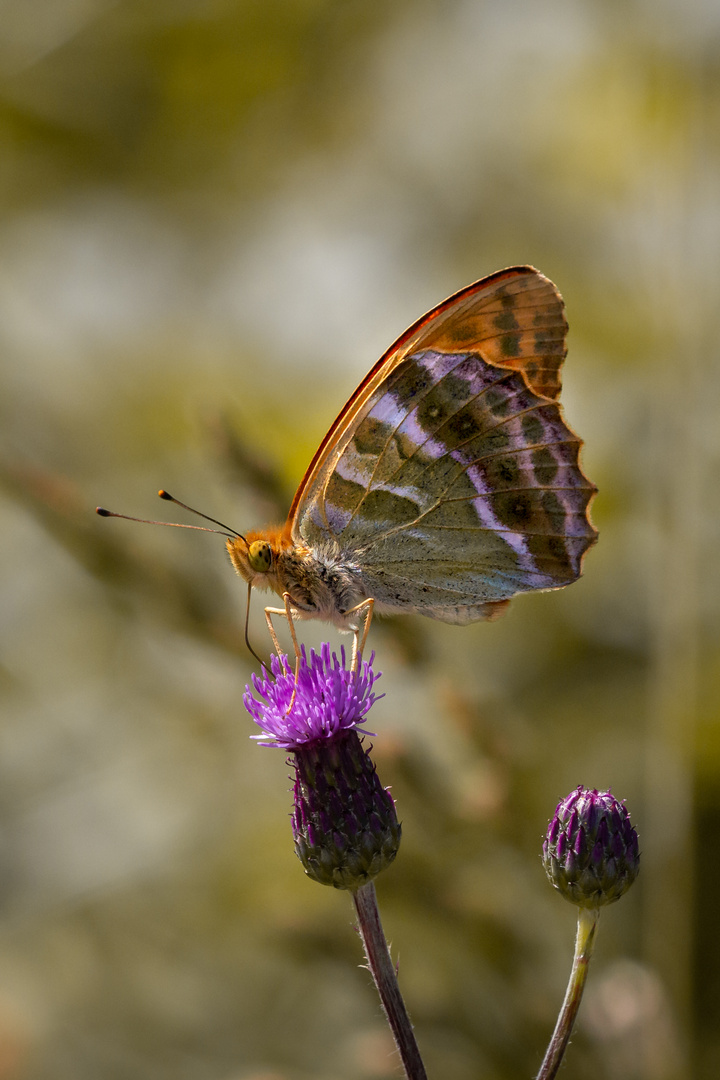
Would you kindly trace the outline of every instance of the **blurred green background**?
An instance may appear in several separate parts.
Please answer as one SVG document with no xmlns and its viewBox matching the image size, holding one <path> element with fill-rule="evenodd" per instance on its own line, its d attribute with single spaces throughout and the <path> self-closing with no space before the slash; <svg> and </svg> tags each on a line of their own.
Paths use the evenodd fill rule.
<svg viewBox="0 0 720 1080">
<path fill-rule="evenodd" d="M 95 503 L 144 517 L 167 517 L 159 486 L 242 531 L 283 517 L 306 464 L 342 402 L 398 333 L 449 293 L 505 265 L 532 262 L 563 291 L 571 329 L 563 390 L 567 419 L 586 441 L 584 468 L 601 489 L 593 510 L 601 538 L 572 589 L 517 599 L 501 622 L 459 629 L 412 617 L 372 626 L 386 697 L 372 713 L 377 769 L 396 797 L 405 832 L 399 859 L 377 884 L 381 907 L 429 1074 L 447 1080 L 530 1077 L 538 1068 L 569 974 L 576 912 L 547 885 L 538 857 L 554 804 L 580 782 L 626 798 L 641 837 L 643 873 L 628 897 L 604 913 L 588 991 L 565 1070 L 576 1080 L 704 1080 L 720 1073 L 720 943 L 716 929 L 720 857 L 719 548 L 720 8 L 714 0 L 6 0 L 0 6 L 0 467 L 2 477 L 0 847 L 0 1080 L 387 1080 L 398 1069 L 352 926 L 350 899 L 306 880 L 291 847 L 288 767 L 283 752 L 256 749 L 240 698 L 252 667 L 242 642 L 244 594 L 218 538 L 95 518 Z M 251 621 L 255 648 L 267 648 L 259 601 Z M 304 626 L 302 639 L 314 644 L 335 632 Z"/>
</svg>

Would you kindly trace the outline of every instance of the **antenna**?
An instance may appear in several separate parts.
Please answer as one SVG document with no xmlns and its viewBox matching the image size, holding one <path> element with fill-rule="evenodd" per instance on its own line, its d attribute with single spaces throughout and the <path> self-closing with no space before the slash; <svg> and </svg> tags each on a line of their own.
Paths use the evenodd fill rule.
<svg viewBox="0 0 720 1080">
<path fill-rule="evenodd" d="M 221 522 L 200 512 L 177 499 L 164 489 L 159 489 L 158 494 L 162 500 L 170 501 L 196 515 L 215 524 L 219 525 L 233 537 L 237 537 L 243 540 L 246 540 L 240 533 Z"/>
<path fill-rule="evenodd" d="M 118 518 L 143 523 L 198 530 L 224 535 L 231 539 L 239 538 L 247 543 L 243 535 L 221 522 L 198 511 L 170 495 L 166 490 L 162 489 L 158 492 L 160 498 L 174 503 L 194 514 L 221 527 L 222 531 L 199 526 L 156 520 L 144 519 L 111 511 L 100 506 L 96 507 L 96 513 L 101 516 Z"/>
<path fill-rule="evenodd" d="M 103 507 L 96 507 L 96 513 L 101 516 L 123 519 L 141 523 L 183 528 L 204 531 L 225 536 L 230 540 L 241 539 L 247 546 L 247 540 L 243 535 L 221 522 L 198 511 L 174 497 L 164 489 L 160 489 L 158 493 L 160 498 L 169 501 L 214 524 L 219 525 L 221 529 L 211 529 L 207 527 L 140 518 L 111 511 Z M 262 666 L 266 666 L 264 661 L 254 650 L 249 639 L 249 621 L 250 601 L 252 586 L 248 583 L 248 592 L 244 632 L 245 642 L 249 651 Z"/>
</svg>

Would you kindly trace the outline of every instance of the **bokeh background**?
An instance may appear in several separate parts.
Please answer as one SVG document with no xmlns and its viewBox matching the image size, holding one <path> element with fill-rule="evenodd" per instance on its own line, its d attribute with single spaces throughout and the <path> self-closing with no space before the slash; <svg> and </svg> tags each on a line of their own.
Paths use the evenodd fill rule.
<svg viewBox="0 0 720 1080">
<path fill-rule="evenodd" d="M 431 1077 L 512 1079 L 536 1072 L 565 989 L 576 914 L 547 884 L 539 860 L 542 835 L 557 801 L 580 782 L 626 798 L 641 835 L 644 868 L 632 893 L 604 913 L 590 983 L 566 1069 L 577 1080 L 704 1080 L 720 1073 L 720 783 L 718 542 L 720 195 L 720 6 L 711 0 L 41 0 L 5 0 L 0 6 L 0 460 L 2 482 L 0 812 L 0 1080 L 387 1080 L 398 1068 L 360 952 L 348 896 L 310 883 L 291 850 L 289 772 L 283 753 L 255 747 L 241 697 L 252 666 L 241 640 L 245 598 L 218 537 L 97 519 L 96 503 L 143 517 L 168 517 L 159 486 L 241 530 L 284 517 L 295 486 L 326 428 L 372 363 L 407 325 L 449 293 L 507 264 L 532 262 L 560 286 L 571 326 L 564 395 L 567 419 L 585 439 L 584 468 L 600 489 L 593 513 L 602 537 L 572 589 L 517 599 L 501 622 L 458 629 L 411 617 L 372 626 L 386 697 L 372 713 L 379 775 L 394 791 L 405 828 L 401 855 L 377 885 L 384 920 Z M 250 623 L 256 649 L 267 647 L 259 602 Z M 317 644 L 329 631 L 305 626 L 302 639 Z"/>
</svg>

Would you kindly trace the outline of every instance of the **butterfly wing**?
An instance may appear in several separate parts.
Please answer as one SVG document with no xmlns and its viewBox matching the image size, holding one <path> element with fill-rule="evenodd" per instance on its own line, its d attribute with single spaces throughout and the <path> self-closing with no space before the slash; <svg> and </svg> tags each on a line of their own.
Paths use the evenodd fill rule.
<svg viewBox="0 0 720 1080">
<path fill-rule="evenodd" d="M 583 554 L 597 537 L 587 513 L 595 489 L 578 467 L 580 440 L 565 424 L 557 402 L 567 327 L 561 298 L 550 281 L 531 267 L 514 267 L 491 276 L 452 296 L 413 325 L 378 362 L 345 406 L 320 447 L 296 495 L 288 521 L 294 543 L 310 546 L 323 560 L 342 564 L 356 574 L 360 593 L 374 598 L 380 610 L 415 610 L 453 623 L 488 617 L 493 605 L 520 592 L 564 586 L 579 577 Z"/>
</svg>

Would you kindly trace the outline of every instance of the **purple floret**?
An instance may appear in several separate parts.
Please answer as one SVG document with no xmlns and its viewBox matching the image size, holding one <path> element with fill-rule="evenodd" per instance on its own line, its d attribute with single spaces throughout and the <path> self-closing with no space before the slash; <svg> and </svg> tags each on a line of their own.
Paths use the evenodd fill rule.
<svg viewBox="0 0 720 1080">
<path fill-rule="evenodd" d="M 295 662 L 287 657 L 272 657 L 270 673 L 264 668 L 262 675 L 252 675 L 252 687 L 247 685 L 243 700 L 247 711 L 261 730 L 260 734 L 252 736 L 261 745 L 293 750 L 313 742 L 332 739 L 343 732 L 355 730 L 363 734 L 374 735 L 361 725 L 374 702 L 385 695 L 373 694 L 373 685 L 380 675 L 372 670 L 374 655 L 361 663 L 357 672 L 347 671 L 344 647 L 340 659 L 330 651 L 329 643 L 324 643 L 319 654 L 311 649 L 309 662 L 305 650 L 302 646 L 295 698 Z"/>
</svg>

